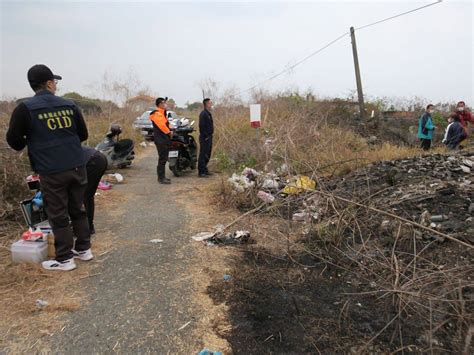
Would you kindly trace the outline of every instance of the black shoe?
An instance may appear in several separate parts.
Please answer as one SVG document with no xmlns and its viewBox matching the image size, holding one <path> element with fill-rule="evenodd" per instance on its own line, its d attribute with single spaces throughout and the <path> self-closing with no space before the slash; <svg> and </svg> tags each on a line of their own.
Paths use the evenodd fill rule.
<svg viewBox="0 0 474 355">
<path fill-rule="evenodd" d="M 214 174 L 208 171 L 204 174 L 208 176 L 213 176 Z"/>
<path fill-rule="evenodd" d="M 200 178 L 208 178 L 209 177 L 206 173 L 203 173 L 198 175 Z"/>
<path fill-rule="evenodd" d="M 161 184 L 171 184 L 171 180 L 167 178 L 162 178 L 164 179 L 160 179 L 157 181 Z"/>
</svg>

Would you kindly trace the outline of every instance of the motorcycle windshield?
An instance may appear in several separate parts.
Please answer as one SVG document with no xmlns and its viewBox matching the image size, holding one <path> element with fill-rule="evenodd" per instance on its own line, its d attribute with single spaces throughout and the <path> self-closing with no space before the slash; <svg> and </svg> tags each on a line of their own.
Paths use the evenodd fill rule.
<svg viewBox="0 0 474 355">
<path fill-rule="evenodd" d="M 113 140 L 106 138 L 96 146 L 96 148 L 97 150 L 102 151 L 108 148 L 113 147 L 115 143 L 114 142 Z"/>
</svg>

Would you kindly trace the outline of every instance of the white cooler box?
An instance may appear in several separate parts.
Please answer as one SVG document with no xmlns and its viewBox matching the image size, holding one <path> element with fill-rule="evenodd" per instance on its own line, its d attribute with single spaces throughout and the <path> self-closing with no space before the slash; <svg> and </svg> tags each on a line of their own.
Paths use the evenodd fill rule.
<svg viewBox="0 0 474 355">
<path fill-rule="evenodd" d="M 47 260 L 48 252 L 48 241 L 28 241 L 20 240 L 12 244 L 11 248 L 12 258 L 12 263 L 40 263 L 43 261 Z"/>
</svg>

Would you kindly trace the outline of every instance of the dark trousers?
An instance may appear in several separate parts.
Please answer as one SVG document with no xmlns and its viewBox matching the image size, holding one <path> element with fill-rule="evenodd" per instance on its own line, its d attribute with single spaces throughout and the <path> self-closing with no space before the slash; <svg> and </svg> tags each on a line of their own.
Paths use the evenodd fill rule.
<svg viewBox="0 0 474 355">
<path fill-rule="evenodd" d="M 87 172 L 87 186 L 84 197 L 84 203 L 88 219 L 89 228 L 91 231 L 94 230 L 95 196 L 97 189 L 102 177 L 106 170 L 108 165 L 106 156 L 99 152 L 96 152 L 89 160 L 86 166 Z"/>
<path fill-rule="evenodd" d="M 210 160 L 210 159 L 212 152 L 213 139 L 212 136 L 207 138 L 202 137 L 201 136 L 199 140 L 200 142 L 200 147 L 198 164 L 198 168 L 199 174 L 204 174 L 208 172 L 208 170 L 207 166 Z"/>
<path fill-rule="evenodd" d="M 430 149 L 431 145 L 431 139 L 421 139 L 421 148 L 426 151 Z"/>
<path fill-rule="evenodd" d="M 74 247 L 74 237 L 76 237 L 75 249 L 78 251 L 83 251 L 90 248 L 90 233 L 86 213 L 83 205 L 84 195 L 87 185 L 87 177 L 86 166 L 58 173 L 40 176 L 40 184 L 45 208 L 55 238 L 56 260 L 61 261 L 73 258 L 72 248 Z"/>
<path fill-rule="evenodd" d="M 158 153 L 158 160 L 157 171 L 158 179 L 161 180 L 165 179 L 165 170 L 168 159 L 170 145 L 167 143 L 155 143 Z"/>
</svg>

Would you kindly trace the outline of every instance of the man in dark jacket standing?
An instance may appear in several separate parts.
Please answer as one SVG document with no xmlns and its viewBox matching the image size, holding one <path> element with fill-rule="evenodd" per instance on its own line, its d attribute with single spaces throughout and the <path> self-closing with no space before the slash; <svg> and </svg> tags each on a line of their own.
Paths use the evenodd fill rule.
<svg viewBox="0 0 474 355">
<path fill-rule="evenodd" d="M 9 145 L 14 149 L 20 151 L 27 145 L 31 168 L 40 175 L 40 181 L 46 212 L 55 237 L 56 259 L 42 262 L 42 267 L 48 270 L 68 271 L 77 268 L 73 258 L 78 258 L 85 261 L 91 260 L 93 256 L 91 251 L 90 236 L 86 213 L 83 204 L 85 190 L 87 186 L 87 177 L 84 154 L 80 143 L 88 138 L 87 127 L 80 111 L 73 102 L 56 96 L 57 82 L 61 77 L 53 74 L 51 70 L 44 65 L 36 65 L 29 69 L 27 76 L 31 87 L 35 91 L 35 95 L 19 104 L 13 111 L 6 137 Z M 76 241 L 74 246 L 74 236 Z"/>
<path fill-rule="evenodd" d="M 199 126 L 200 134 L 199 138 L 200 144 L 200 149 L 198 165 L 199 177 L 207 177 L 213 174 L 209 172 L 207 167 L 212 153 L 212 146 L 213 136 L 214 130 L 213 119 L 211 112 L 212 107 L 213 103 L 209 98 L 205 98 L 203 101 L 204 108 L 199 117 Z"/>
</svg>

